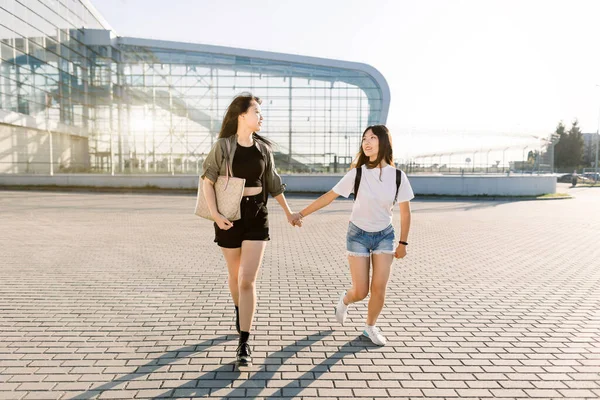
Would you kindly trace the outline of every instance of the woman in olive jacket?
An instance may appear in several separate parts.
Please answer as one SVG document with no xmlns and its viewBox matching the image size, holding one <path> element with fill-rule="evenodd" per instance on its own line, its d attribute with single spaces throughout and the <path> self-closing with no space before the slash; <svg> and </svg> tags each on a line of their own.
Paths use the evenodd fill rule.
<svg viewBox="0 0 600 400">
<path fill-rule="evenodd" d="M 255 283 L 269 236 L 267 201 L 269 193 L 276 199 L 284 211 L 290 225 L 302 225 L 292 220 L 292 213 L 283 194 L 285 187 L 276 170 L 270 142 L 256 133 L 261 130 L 263 118 L 261 114 L 261 99 L 246 93 L 237 96 L 229 106 L 223 121 L 219 137 L 203 164 L 203 192 L 215 223 L 215 242 L 221 247 L 228 269 L 228 282 L 236 313 L 236 328 L 240 336 L 237 352 L 237 362 L 241 365 L 251 364 L 251 352 L 248 341 L 256 304 L 256 296 Z M 226 175 L 227 165 L 227 156 L 234 176 L 246 179 L 241 205 L 241 220 L 230 221 L 218 212 L 215 195 L 214 184 L 220 175 Z"/>
</svg>

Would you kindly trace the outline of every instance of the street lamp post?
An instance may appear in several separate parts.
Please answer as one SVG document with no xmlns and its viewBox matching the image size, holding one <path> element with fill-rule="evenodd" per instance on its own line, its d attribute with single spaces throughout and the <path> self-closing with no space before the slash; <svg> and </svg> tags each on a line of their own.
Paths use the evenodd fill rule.
<svg viewBox="0 0 600 400">
<path fill-rule="evenodd" d="M 540 138 L 541 140 L 542 141 L 547 143 L 547 147 L 548 151 L 546 152 L 550 154 L 550 159 L 551 173 L 554 173 L 554 147 L 557 141 L 558 137 L 559 136 L 555 134 L 551 134 L 550 139 L 544 138 Z"/>
<path fill-rule="evenodd" d="M 594 176 L 595 182 L 597 182 L 598 172 L 598 163 L 599 151 L 600 131 L 600 110 L 599 108 L 598 126 L 596 138 L 596 150 L 595 161 Z M 596 83 L 596 87 L 600 87 L 600 85 Z"/>
<path fill-rule="evenodd" d="M 551 170 L 551 174 L 554 174 L 554 170 L 555 154 L 554 148 L 555 144 L 553 138 L 552 138 L 549 144 L 549 145 L 551 148 Z"/>
<path fill-rule="evenodd" d="M 552 134 L 551 139 L 552 152 L 551 153 L 552 158 L 551 161 L 551 173 L 553 173 L 555 172 L 554 168 L 555 164 L 555 146 L 559 138 L 558 135 L 554 134 Z"/>
<path fill-rule="evenodd" d="M 598 142 L 600 142 L 600 132 L 596 132 L 596 163 L 594 166 L 594 182 L 598 182 Z"/>
<path fill-rule="evenodd" d="M 599 151 L 600 131 L 600 112 L 599 110 L 598 127 L 596 135 L 596 152 L 595 157 L 594 178 L 594 182 L 596 183 L 598 179 L 598 161 Z M 600 86 L 600 85 L 596 85 L 596 86 Z"/>
</svg>

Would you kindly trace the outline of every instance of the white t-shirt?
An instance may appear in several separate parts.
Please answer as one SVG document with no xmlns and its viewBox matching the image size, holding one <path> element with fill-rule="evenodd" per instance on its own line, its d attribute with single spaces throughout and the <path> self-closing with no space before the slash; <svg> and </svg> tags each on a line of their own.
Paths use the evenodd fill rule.
<svg viewBox="0 0 600 400">
<path fill-rule="evenodd" d="M 396 168 L 389 165 L 381 169 L 379 168 L 368 169 L 363 164 L 362 174 L 357 197 L 354 202 L 350 221 L 362 230 L 369 232 L 377 232 L 385 229 L 392 223 L 394 199 L 396 191 Z M 337 194 L 347 198 L 354 192 L 354 184 L 357 170 L 353 168 L 338 182 L 332 190 Z M 398 193 L 397 203 L 409 201 L 414 198 L 414 193 L 405 173 L 401 171 L 401 184 Z"/>
</svg>

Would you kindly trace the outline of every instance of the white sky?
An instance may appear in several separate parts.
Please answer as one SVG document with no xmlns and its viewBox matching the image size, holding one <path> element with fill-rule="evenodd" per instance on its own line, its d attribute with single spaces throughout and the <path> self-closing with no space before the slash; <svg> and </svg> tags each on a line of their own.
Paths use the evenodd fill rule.
<svg viewBox="0 0 600 400">
<path fill-rule="evenodd" d="M 372 65 L 385 76 L 390 87 L 392 100 L 387 124 L 394 135 L 395 154 L 398 158 L 445 151 L 480 149 L 538 143 L 531 135 L 545 137 L 553 131 L 560 119 L 569 125 L 577 117 L 584 132 L 596 132 L 600 110 L 600 63 L 600 0 L 464 0 L 360 0 L 271 0 L 259 1 L 169 0 L 90 0 L 119 35 L 228 46 L 354 61 Z"/>
</svg>

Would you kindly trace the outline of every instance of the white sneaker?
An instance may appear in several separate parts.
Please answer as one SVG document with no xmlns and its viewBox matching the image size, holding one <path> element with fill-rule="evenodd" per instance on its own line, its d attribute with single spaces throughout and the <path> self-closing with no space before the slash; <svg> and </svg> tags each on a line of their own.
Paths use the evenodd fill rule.
<svg viewBox="0 0 600 400">
<path fill-rule="evenodd" d="M 363 335 L 370 339 L 374 344 L 381 346 L 385 346 L 387 342 L 387 339 L 383 335 L 379 329 L 379 328 L 374 325 L 372 326 L 367 325 L 364 331 L 363 330 Z"/>
<path fill-rule="evenodd" d="M 343 300 L 347 292 L 343 292 L 341 295 L 337 304 L 335 307 L 335 315 L 337 322 L 341 324 L 342 325 L 345 323 L 347 316 L 348 305 L 344 304 Z"/>
</svg>

